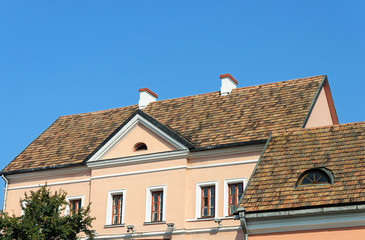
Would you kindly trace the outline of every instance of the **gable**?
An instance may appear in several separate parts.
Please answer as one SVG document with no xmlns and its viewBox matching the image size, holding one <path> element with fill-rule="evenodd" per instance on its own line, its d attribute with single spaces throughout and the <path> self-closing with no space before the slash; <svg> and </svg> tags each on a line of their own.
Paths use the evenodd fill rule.
<svg viewBox="0 0 365 240">
<path fill-rule="evenodd" d="M 140 155 L 160 152 L 164 152 L 169 151 L 178 150 L 178 148 L 167 141 L 157 134 L 152 131 L 142 124 L 138 123 L 121 139 L 115 143 L 113 145 L 105 154 L 100 157 L 101 160 L 105 159 L 118 158 L 130 156 Z M 135 145 L 139 143 L 143 143 L 147 146 L 147 150 L 135 151 Z"/>
<path fill-rule="evenodd" d="M 333 101 L 329 87 L 328 80 L 326 79 L 318 94 L 310 113 L 308 118 L 304 126 L 306 128 L 316 127 L 321 126 L 325 126 L 337 124 L 339 123 L 338 120 Z"/>
<path fill-rule="evenodd" d="M 140 110 L 137 110 L 122 126 L 87 162 L 92 162 L 102 160 L 119 158 L 163 152 L 188 149 L 191 146 L 176 134 Z M 135 147 L 138 143 L 142 143 L 147 146 L 147 150 L 135 151 Z"/>
</svg>

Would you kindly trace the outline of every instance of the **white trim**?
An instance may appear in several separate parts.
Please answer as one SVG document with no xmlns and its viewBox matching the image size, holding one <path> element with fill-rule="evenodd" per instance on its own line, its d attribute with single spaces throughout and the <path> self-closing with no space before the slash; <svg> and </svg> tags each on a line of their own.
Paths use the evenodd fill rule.
<svg viewBox="0 0 365 240">
<path fill-rule="evenodd" d="M 228 220 L 232 220 L 235 218 L 232 216 L 227 216 L 229 217 L 224 217 L 210 218 L 192 219 L 187 219 L 184 221 L 189 222 L 193 222 L 208 221 L 214 221 L 215 219 Z"/>
<path fill-rule="evenodd" d="M 53 183 L 41 184 L 29 185 L 25 186 L 13 187 L 7 189 L 9 190 L 14 190 L 30 188 L 35 188 L 45 186 L 64 185 L 62 184 L 71 184 L 85 182 L 89 182 L 90 180 L 90 178 L 88 179 L 75 180 L 69 181 L 57 182 Z"/>
<path fill-rule="evenodd" d="M 234 165 L 245 164 L 254 163 L 258 161 L 259 160 L 247 160 L 243 161 L 231 162 L 224 163 L 210 164 L 195 166 L 189 166 L 183 165 L 172 167 L 155 169 L 138 171 L 130 172 L 116 174 L 112 174 L 90 177 L 92 178 L 76 180 L 59 182 L 51 183 L 47 183 L 47 186 L 51 186 L 67 184 L 71 184 L 84 182 L 88 182 L 95 179 L 109 178 L 123 176 L 142 174 L 160 172 L 173 170 L 188 169 L 196 169 L 214 167 L 229 166 Z M 14 190 L 30 188 L 35 188 L 43 186 L 45 186 L 45 184 L 36 184 L 34 185 L 30 185 L 14 187 L 8 188 L 8 190 Z"/>
<path fill-rule="evenodd" d="M 106 214 L 106 225 L 112 225 L 112 212 L 113 196 L 116 195 L 122 195 L 122 222 L 118 224 L 124 224 L 125 207 L 126 195 L 126 189 L 121 189 L 119 190 L 112 190 L 108 191 L 108 196 Z"/>
<path fill-rule="evenodd" d="M 173 138 L 158 128 L 153 124 L 138 114 L 137 114 L 118 131 L 114 136 L 91 157 L 88 161 L 89 163 L 95 161 L 99 160 L 103 156 L 109 151 L 121 140 L 135 127 L 139 124 L 142 124 L 150 130 L 162 138 L 175 147 L 180 150 L 185 149 L 187 149 L 184 145 L 177 141 Z"/>
<path fill-rule="evenodd" d="M 66 197 L 66 202 L 68 203 L 65 208 L 65 215 L 69 215 L 70 211 L 70 207 L 69 204 L 71 200 L 76 200 L 80 199 L 81 201 L 81 208 L 84 208 L 84 195 L 79 195 L 75 196 L 72 196 Z"/>
<path fill-rule="evenodd" d="M 2 211 L 5 212 L 6 212 L 6 202 L 7 198 L 8 186 L 8 182 L 7 178 L 3 175 L 1 176 L 5 183 L 4 193 L 3 198 L 3 204 Z"/>
<path fill-rule="evenodd" d="M 188 169 L 196 169 L 214 167 L 228 166 L 235 165 L 244 164 L 255 163 L 259 160 L 244 160 L 246 161 L 231 162 L 223 163 L 211 164 L 195 166 L 189 166 L 183 165 L 172 167 L 155 169 L 138 171 L 122 173 L 114 174 L 103 175 L 91 177 L 91 180 L 105 178 L 116 177 L 123 176 L 140 174 L 167 171 L 173 170 Z"/>
<path fill-rule="evenodd" d="M 145 222 L 152 222 L 151 219 L 151 214 L 152 208 L 151 210 L 152 198 L 152 192 L 158 191 L 162 191 L 163 193 L 163 211 L 162 221 L 165 221 L 166 219 L 166 185 L 161 185 L 159 186 L 155 186 L 147 187 L 146 192 L 146 209 Z"/>
<path fill-rule="evenodd" d="M 218 185 L 218 181 L 211 181 L 207 182 L 200 182 L 196 183 L 196 198 L 195 215 L 196 219 L 202 218 L 201 217 L 201 187 L 211 186 L 215 186 L 215 213 L 213 217 L 213 218 L 217 218 L 218 216 L 218 195 L 219 197 L 218 190 L 219 190 Z"/>
<path fill-rule="evenodd" d="M 154 153 L 134 156 L 130 156 L 126 157 L 110 159 L 102 160 L 96 160 L 92 162 L 87 162 L 87 166 L 93 169 L 95 168 L 99 168 L 115 166 L 121 166 L 134 164 L 141 163 L 148 163 L 158 161 L 163 161 L 167 160 L 184 158 L 188 156 L 188 150 L 183 149 L 185 150 L 180 150 L 164 152 Z"/>
<path fill-rule="evenodd" d="M 213 164 L 200 165 L 194 166 L 190 166 L 186 167 L 189 169 L 195 169 L 206 168 L 217 167 L 226 166 L 235 165 L 244 164 L 257 163 L 258 161 L 258 159 L 251 159 L 253 160 L 248 160 L 232 162 L 219 163 Z"/>
<path fill-rule="evenodd" d="M 114 177 L 126 176 L 131 175 L 143 174 L 147 173 L 151 173 L 165 171 L 173 170 L 186 169 L 186 166 L 177 166 L 175 167 L 164 168 L 156 169 L 146 170 L 130 172 L 114 174 L 91 177 L 91 180 L 98 179 Z"/>
<path fill-rule="evenodd" d="M 21 216 L 25 215 L 24 214 L 24 212 L 23 208 L 26 208 L 27 202 L 28 201 L 23 200 L 21 203 L 22 208 L 21 211 Z"/>
<path fill-rule="evenodd" d="M 326 214 L 324 213 L 316 214 L 308 216 L 283 216 L 279 218 L 253 219 L 246 219 L 248 227 L 249 234 L 253 234 L 272 233 L 279 232 L 296 231 L 317 229 L 338 228 L 344 227 L 365 226 L 365 211 L 357 211 L 359 212 L 335 213 Z"/>
<path fill-rule="evenodd" d="M 177 229 L 170 233 L 172 234 L 170 235 L 192 234 L 207 233 L 214 231 L 218 233 L 218 232 L 222 232 L 235 231 L 241 230 L 241 226 L 223 226 L 220 228 L 215 227 L 209 228 L 205 228 L 185 229 Z M 161 232 L 159 231 L 152 231 L 150 232 L 140 232 L 133 234 L 108 235 L 100 236 L 100 235 L 94 238 L 97 239 L 122 239 L 129 238 L 133 239 L 137 238 L 146 237 L 161 236 L 166 235 L 166 231 Z M 83 240 L 85 240 L 88 238 L 83 238 Z"/>
<path fill-rule="evenodd" d="M 229 206 L 228 208 L 229 202 L 228 203 L 229 190 L 228 185 L 230 184 L 243 183 L 243 190 L 245 189 L 246 185 L 246 177 L 242 178 L 228 179 L 224 180 L 224 188 L 223 211 L 223 215 L 227 217 L 229 217 Z"/>
</svg>

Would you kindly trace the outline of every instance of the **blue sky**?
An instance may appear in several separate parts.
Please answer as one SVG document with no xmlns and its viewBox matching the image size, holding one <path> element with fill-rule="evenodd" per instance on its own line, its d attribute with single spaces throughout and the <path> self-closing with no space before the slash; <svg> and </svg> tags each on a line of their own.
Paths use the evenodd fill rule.
<svg viewBox="0 0 365 240">
<path fill-rule="evenodd" d="M 138 88 L 148 87 L 159 95 L 159 100 L 216 91 L 220 88 L 219 74 L 230 73 L 238 80 L 241 87 L 316 75 L 327 74 L 340 122 L 345 123 L 365 120 L 364 94 L 365 84 L 365 0 L 337 1 L 333 0 L 323 1 L 314 0 L 300 1 L 242 1 L 164 1 L 160 0 L 128 1 L 117 0 L 99 1 L 37 1 L 0 0 L 0 106 L 1 110 L 0 127 L 0 168 L 2 169 L 53 122 L 58 116 L 107 109 L 136 104 L 139 98 Z"/>
</svg>

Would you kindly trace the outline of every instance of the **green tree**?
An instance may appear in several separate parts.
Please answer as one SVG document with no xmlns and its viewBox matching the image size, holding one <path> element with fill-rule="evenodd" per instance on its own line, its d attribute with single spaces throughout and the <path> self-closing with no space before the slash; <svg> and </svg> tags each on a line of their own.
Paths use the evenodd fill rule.
<svg viewBox="0 0 365 240">
<path fill-rule="evenodd" d="M 78 234 L 82 232 L 91 239 L 95 238 L 92 230 L 90 230 L 93 218 L 89 216 L 90 210 L 90 204 L 85 208 L 79 209 L 77 213 L 63 216 L 62 212 L 67 204 L 66 199 L 66 192 L 61 190 L 52 194 L 49 188 L 45 186 L 36 191 L 31 191 L 29 195 L 25 193 L 25 198 L 20 201 L 21 206 L 24 213 L 21 217 L 1 212 L 2 216 L 0 219 L 0 239 L 9 240 L 17 239 L 18 240 L 71 240 L 78 239 Z M 26 206 L 24 208 L 22 202 L 26 202 Z"/>
</svg>

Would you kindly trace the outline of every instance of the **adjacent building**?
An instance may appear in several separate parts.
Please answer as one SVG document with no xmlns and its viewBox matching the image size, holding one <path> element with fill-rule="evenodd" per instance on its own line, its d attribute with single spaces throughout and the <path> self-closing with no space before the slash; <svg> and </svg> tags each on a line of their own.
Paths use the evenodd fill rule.
<svg viewBox="0 0 365 240">
<path fill-rule="evenodd" d="M 229 74 L 220 75 L 221 83 L 221 91 L 180 98 L 157 101 L 157 94 L 146 88 L 140 90 L 140 99 L 137 105 L 102 111 L 60 117 L 11 162 L 1 172 L 6 182 L 3 210 L 17 214 L 21 214 L 19 203 L 25 192 L 36 189 L 47 182 L 51 190 L 64 189 L 68 194 L 69 208 L 60 214 L 67 214 L 92 202 L 91 215 L 97 218 L 92 224 L 98 235 L 97 239 L 241 239 L 245 237 L 246 229 L 242 230 L 241 221 L 235 220 L 234 214 L 250 177 L 258 162 L 272 131 L 281 131 L 339 124 L 326 75 L 318 76 L 248 87 L 237 88 L 238 82 Z M 280 153 L 284 147 L 279 145 Z"/>
</svg>

